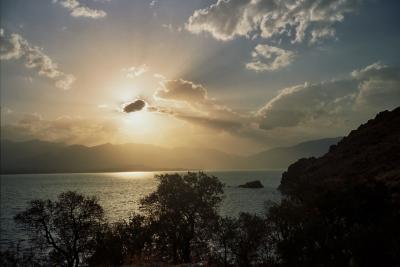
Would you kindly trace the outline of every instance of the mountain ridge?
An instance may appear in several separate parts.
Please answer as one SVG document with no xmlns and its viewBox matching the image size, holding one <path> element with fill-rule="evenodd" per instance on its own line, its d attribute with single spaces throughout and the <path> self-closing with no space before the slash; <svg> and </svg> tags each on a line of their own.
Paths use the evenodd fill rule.
<svg viewBox="0 0 400 267">
<path fill-rule="evenodd" d="M 336 145 L 331 146 L 328 152 L 319 158 L 314 157 L 301 159 L 290 165 L 287 171 L 283 173 L 280 189 L 284 194 L 295 195 L 299 198 L 306 198 L 313 195 L 304 193 L 327 187 L 333 187 L 345 183 L 361 183 L 365 180 L 381 182 L 389 184 L 394 186 L 399 185 L 400 171 L 400 107 L 390 111 L 384 111 L 377 114 L 375 118 L 368 121 L 352 131 Z M 298 195 L 295 192 L 303 192 Z"/>
<path fill-rule="evenodd" d="M 1 173 L 38 173 L 69 172 L 95 172 L 120 171 L 188 170 L 211 169 L 257 169 L 268 168 L 283 169 L 299 158 L 311 155 L 317 156 L 324 152 L 328 151 L 329 146 L 337 142 L 339 138 L 327 138 L 303 142 L 291 147 L 280 147 L 267 150 L 248 156 L 230 154 L 211 148 L 190 148 L 186 147 L 168 148 L 147 144 L 130 143 L 126 144 L 113 144 L 107 143 L 94 146 L 76 145 L 68 145 L 38 140 L 33 140 L 18 142 L 1 139 L 1 154 L 2 158 Z"/>
</svg>

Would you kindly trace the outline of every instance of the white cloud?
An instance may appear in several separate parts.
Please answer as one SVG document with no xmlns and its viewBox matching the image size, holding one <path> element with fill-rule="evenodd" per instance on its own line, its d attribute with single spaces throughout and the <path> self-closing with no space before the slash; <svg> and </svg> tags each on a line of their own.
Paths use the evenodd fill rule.
<svg viewBox="0 0 400 267">
<path fill-rule="evenodd" d="M 215 38 L 221 40 L 230 40 L 239 36 L 244 36 L 248 37 L 254 34 L 260 34 L 260 36 L 267 39 L 277 35 L 287 35 L 291 37 L 294 42 L 302 42 L 306 37 L 310 29 L 317 29 L 313 37 L 315 40 L 318 36 L 325 37 L 332 34 L 332 26 L 337 22 L 343 21 L 345 14 L 355 11 L 361 0 L 251 0 L 218 0 L 215 4 L 203 9 L 196 10 L 186 24 L 186 29 L 194 33 L 209 32 Z"/>
<path fill-rule="evenodd" d="M 182 27 L 175 27 L 171 24 L 162 24 L 161 27 L 167 29 L 171 32 L 180 32 L 182 31 Z"/>
<path fill-rule="evenodd" d="M 272 71 L 280 69 L 289 65 L 293 60 L 295 56 L 294 52 L 288 51 L 277 47 L 266 45 L 258 44 L 252 53 L 252 61 L 246 64 L 246 68 L 252 70 L 259 72 L 266 71 Z"/>
<path fill-rule="evenodd" d="M 356 99 L 356 106 L 358 109 L 368 106 L 366 107 L 374 108 L 384 106 L 388 106 L 392 107 L 400 105 L 400 69 L 391 67 L 379 63 L 375 63 L 363 69 L 354 71 L 352 73 L 352 78 L 359 80 L 359 93 Z"/>
<path fill-rule="evenodd" d="M 219 0 L 208 8 L 196 10 L 192 16 L 189 19 L 185 26 L 190 32 L 198 34 L 202 32 L 210 32 L 214 38 L 225 41 L 233 39 L 236 36 L 247 36 L 252 30 L 253 26 L 247 18 L 248 8 L 251 4 L 250 0 Z"/>
<path fill-rule="evenodd" d="M 151 6 L 149 7 L 154 7 L 158 4 L 158 0 L 151 0 L 149 5 Z"/>
<path fill-rule="evenodd" d="M 81 2 L 77 0 L 54 0 L 54 2 L 58 2 L 59 3 L 70 11 L 71 16 L 76 17 L 83 17 L 96 19 L 99 18 L 103 18 L 107 16 L 107 14 L 105 11 L 97 9 L 93 9 L 81 4 Z"/>
<path fill-rule="evenodd" d="M 133 78 L 138 77 L 145 73 L 149 70 L 149 67 L 145 64 L 144 64 L 137 67 L 134 66 L 127 68 L 122 69 L 122 71 L 126 73 L 126 77 L 129 78 Z"/>
<path fill-rule="evenodd" d="M 166 77 L 163 75 L 159 73 L 155 73 L 154 75 L 153 73 L 153 77 L 157 79 L 164 80 L 166 80 Z"/>
<path fill-rule="evenodd" d="M 184 101 L 190 103 L 200 103 L 206 101 L 208 98 L 207 94 L 207 90 L 201 85 L 188 81 L 181 79 L 176 80 L 168 80 L 161 83 L 161 87 L 156 91 L 155 96 L 158 98 L 177 101 Z"/>
<path fill-rule="evenodd" d="M 289 40 L 291 44 L 306 42 L 311 45 L 328 38 L 335 38 L 336 33 L 334 28 L 336 23 L 342 22 L 346 14 L 355 12 L 360 4 L 364 0 L 220 0 L 206 8 L 197 10 L 191 15 L 185 25 L 185 28 L 190 32 L 195 34 L 206 33 L 210 33 L 215 39 L 225 41 L 231 40 L 238 37 L 245 37 L 251 39 L 260 38 L 268 41 Z M 267 64 L 258 59 L 252 61 L 246 67 L 256 71 L 269 70 L 282 64 L 289 64 L 292 60 L 285 60 L 278 64 Z"/>
<path fill-rule="evenodd" d="M 31 45 L 31 44 L 19 34 L 13 33 L 7 36 L 2 28 L 0 34 L 1 43 L 0 44 L 0 60 L 22 60 L 27 68 L 36 70 L 39 75 L 43 76 L 55 81 L 56 87 L 67 90 L 70 89 L 75 79 L 73 75 L 65 73 L 59 70 L 58 66 L 49 56 L 44 53 L 40 47 Z"/>
</svg>

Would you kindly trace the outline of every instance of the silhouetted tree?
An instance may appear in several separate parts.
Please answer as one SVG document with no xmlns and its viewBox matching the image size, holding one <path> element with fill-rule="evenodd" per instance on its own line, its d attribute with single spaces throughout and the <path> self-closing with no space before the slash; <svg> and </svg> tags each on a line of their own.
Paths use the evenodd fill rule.
<svg viewBox="0 0 400 267">
<path fill-rule="evenodd" d="M 237 219 L 229 217 L 225 217 L 223 218 L 219 218 L 215 228 L 213 232 L 213 241 L 216 247 L 213 252 L 214 260 L 220 265 L 224 265 L 225 267 L 230 265 L 234 259 L 234 255 L 231 249 L 233 244 L 236 240 L 236 229 L 238 226 Z"/>
<path fill-rule="evenodd" d="M 119 222 L 109 226 L 98 235 L 96 250 L 90 260 L 90 265 L 95 266 L 120 266 L 126 264 L 132 264 L 133 261 L 142 259 L 143 254 L 146 244 L 151 244 L 151 235 L 146 224 L 143 216 L 135 214 L 128 220 Z"/>
<path fill-rule="evenodd" d="M 159 253 L 161 258 L 175 263 L 184 262 L 190 262 L 192 258 L 204 256 L 204 252 L 211 237 L 211 230 L 218 218 L 217 209 L 222 199 L 223 189 L 223 185 L 216 177 L 208 175 L 202 172 L 195 173 L 190 172 L 184 175 L 176 174 L 164 174 L 157 176 L 160 183 L 156 191 L 141 200 L 141 211 L 145 214 L 153 233 L 153 239 L 154 251 Z"/>
<path fill-rule="evenodd" d="M 34 242 L 39 253 L 48 255 L 47 259 L 52 265 L 73 267 L 81 265 L 91 256 L 94 251 L 97 236 L 104 223 L 104 213 L 96 198 L 84 196 L 75 192 L 70 192 L 61 193 L 56 201 L 48 200 L 32 200 L 26 210 L 16 215 L 15 220 L 19 225 L 23 226 Z"/>
<path fill-rule="evenodd" d="M 237 226 L 235 229 L 235 239 L 230 243 L 231 249 L 234 255 L 236 261 L 239 266 L 253 266 L 262 261 L 262 255 L 261 257 L 263 243 L 266 241 L 267 229 L 263 218 L 254 214 L 244 213 L 240 213 L 239 217 L 237 220 Z"/>
<path fill-rule="evenodd" d="M 10 244 L 6 249 L 4 247 L 0 252 L 0 266 L 5 267 L 16 267 L 20 266 L 33 267 L 37 267 L 46 266 L 46 263 L 39 258 L 35 255 L 35 251 L 30 247 L 23 247 L 22 242 L 18 242 L 14 244 Z"/>
<path fill-rule="evenodd" d="M 276 245 L 276 251 L 282 266 L 394 266 L 400 266 L 400 215 L 399 186 L 397 182 L 388 186 L 385 182 L 361 179 L 356 181 L 337 181 L 332 184 L 326 183 L 324 188 L 311 192 L 314 197 L 301 200 L 295 197 L 287 197 L 279 204 L 269 210 L 268 220 L 277 234 Z M 300 196 L 300 191 L 294 193 Z"/>
</svg>

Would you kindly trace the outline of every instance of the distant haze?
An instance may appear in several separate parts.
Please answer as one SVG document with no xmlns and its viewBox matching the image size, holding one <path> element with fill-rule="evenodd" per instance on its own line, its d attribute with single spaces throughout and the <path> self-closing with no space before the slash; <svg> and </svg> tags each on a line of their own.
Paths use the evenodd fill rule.
<svg viewBox="0 0 400 267">
<path fill-rule="evenodd" d="M 298 159 L 304 157 L 319 156 L 327 152 L 330 146 L 337 143 L 341 138 L 330 138 L 306 142 L 290 147 L 276 148 L 249 156 L 238 156 L 211 149 L 187 148 L 175 148 L 171 149 L 143 144 L 131 144 L 117 145 L 107 144 L 90 147 L 79 145 L 66 145 L 59 143 L 54 143 L 35 140 L 23 142 L 15 142 L 7 140 L 1 140 L 1 173 L 80 172 L 126 171 L 161 170 L 216 169 L 283 169 Z"/>
</svg>

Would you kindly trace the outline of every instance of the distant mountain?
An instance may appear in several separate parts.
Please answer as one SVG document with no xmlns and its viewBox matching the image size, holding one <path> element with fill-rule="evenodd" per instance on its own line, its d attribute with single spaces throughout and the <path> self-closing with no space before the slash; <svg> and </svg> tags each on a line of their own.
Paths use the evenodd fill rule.
<svg viewBox="0 0 400 267">
<path fill-rule="evenodd" d="M 79 145 L 67 145 L 36 140 L 17 142 L 6 140 L 1 140 L 1 173 L 41 173 L 64 172 L 94 172 L 117 171 L 130 171 L 196 169 L 235 169 L 258 168 L 286 168 L 289 164 L 302 157 L 317 156 L 327 151 L 330 145 L 336 144 L 340 138 L 330 138 L 301 143 L 295 146 L 271 149 L 248 157 L 228 154 L 214 149 L 188 148 L 166 148 L 145 144 L 126 144 L 118 145 L 106 144 L 90 147 Z"/>
<path fill-rule="evenodd" d="M 328 153 L 318 158 L 314 158 L 302 159 L 289 166 L 288 171 L 283 174 L 280 189 L 284 194 L 293 195 L 298 193 L 297 197 L 301 198 L 312 197 L 311 192 L 330 187 L 337 188 L 345 183 L 358 183 L 362 184 L 366 181 L 377 181 L 385 183 L 390 188 L 397 186 L 396 196 L 397 200 L 400 187 L 400 107 L 390 111 L 385 111 L 380 113 L 373 119 L 362 125 L 341 140 L 336 146 L 332 146 Z"/>
<path fill-rule="evenodd" d="M 338 143 L 343 137 L 337 137 L 335 138 L 328 138 L 304 142 L 290 147 L 280 147 L 271 149 L 252 155 L 247 159 L 249 168 L 257 168 L 257 166 L 268 166 L 268 168 L 286 168 L 292 163 L 301 158 L 315 156 L 315 157 L 320 156 L 327 152 L 330 146 Z"/>
</svg>

